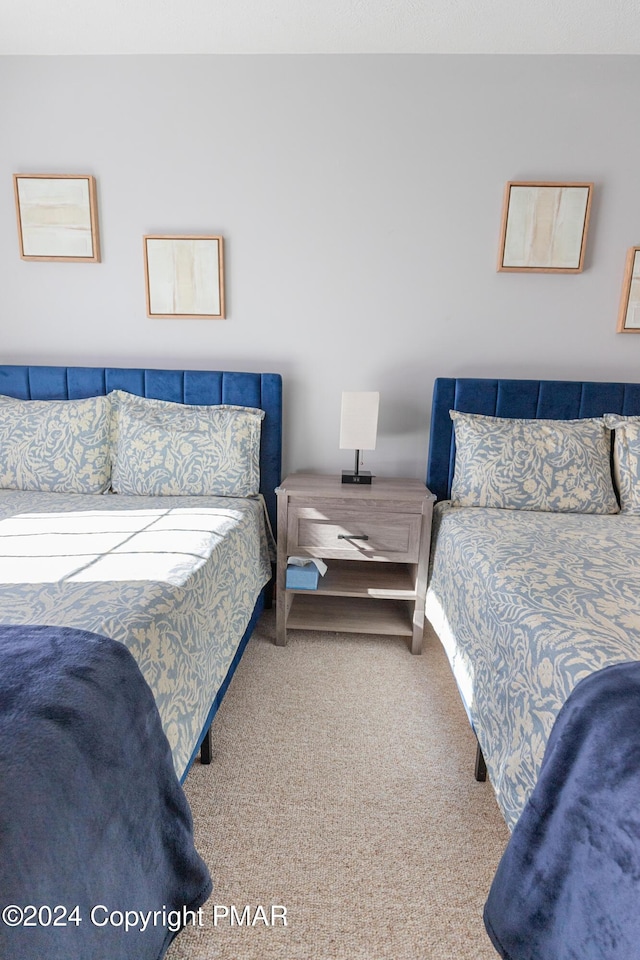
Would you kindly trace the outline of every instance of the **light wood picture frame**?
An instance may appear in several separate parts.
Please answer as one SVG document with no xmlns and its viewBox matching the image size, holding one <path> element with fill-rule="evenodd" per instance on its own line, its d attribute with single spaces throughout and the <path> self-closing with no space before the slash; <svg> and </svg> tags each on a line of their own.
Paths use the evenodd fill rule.
<svg viewBox="0 0 640 960">
<path fill-rule="evenodd" d="M 147 316 L 154 318 L 225 319 L 224 266 L 223 238 L 219 236 L 169 235 L 146 235 L 143 239 Z"/>
<path fill-rule="evenodd" d="M 95 263 L 100 261 L 96 182 L 94 177 L 89 175 L 31 174 L 13 174 L 20 254 L 22 260 L 84 262 Z"/>
<path fill-rule="evenodd" d="M 593 183 L 562 182 L 512 181 L 505 185 L 498 266 L 498 271 L 537 273 L 580 273 L 583 269 L 593 188 Z"/>
<path fill-rule="evenodd" d="M 628 249 L 626 259 L 618 318 L 617 333 L 640 333 L 640 246 L 635 246 Z"/>
</svg>

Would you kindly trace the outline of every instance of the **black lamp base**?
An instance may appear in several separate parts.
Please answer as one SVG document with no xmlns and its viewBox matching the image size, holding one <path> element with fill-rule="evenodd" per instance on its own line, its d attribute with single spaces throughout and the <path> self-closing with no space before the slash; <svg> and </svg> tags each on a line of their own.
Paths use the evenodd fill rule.
<svg viewBox="0 0 640 960">
<path fill-rule="evenodd" d="M 371 485 L 373 475 L 368 471 L 342 471 L 342 484 L 348 484 Z"/>
</svg>

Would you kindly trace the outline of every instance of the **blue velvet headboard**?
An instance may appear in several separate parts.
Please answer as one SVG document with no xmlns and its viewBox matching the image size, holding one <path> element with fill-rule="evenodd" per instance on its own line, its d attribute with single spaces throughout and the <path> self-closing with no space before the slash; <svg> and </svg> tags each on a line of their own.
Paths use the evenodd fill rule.
<svg viewBox="0 0 640 960">
<path fill-rule="evenodd" d="M 601 416 L 605 413 L 617 413 L 627 415 L 640 415 L 640 383 L 468 378 L 437 378 L 434 385 L 427 476 L 427 485 L 440 501 L 450 496 L 455 460 L 455 445 L 452 422 L 448 412 L 452 409 L 472 413 L 512 418 L 573 419 Z"/>
<path fill-rule="evenodd" d="M 226 403 L 261 408 L 266 412 L 262 423 L 260 469 L 261 488 L 275 532 L 276 500 L 275 490 L 281 479 L 282 381 L 279 374 L 206 371 L 89 367 L 0 365 L 0 394 L 26 399 L 75 399 L 106 394 L 115 389 L 121 389 L 137 395 L 191 404 L 215 404 Z"/>
</svg>

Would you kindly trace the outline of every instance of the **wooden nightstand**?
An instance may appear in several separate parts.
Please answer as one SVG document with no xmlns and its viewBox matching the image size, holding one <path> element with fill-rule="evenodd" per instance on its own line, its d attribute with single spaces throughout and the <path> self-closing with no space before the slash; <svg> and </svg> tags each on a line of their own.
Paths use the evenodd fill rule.
<svg viewBox="0 0 640 960">
<path fill-rule="evenodd" d="M 342 484 L 339 476 L 295 474 L 286 478 L 277 489 L 278 513 L 278 540 L 276 606 L 276 644 L 286 645 L 287 629 L 306 629 L 408 636 L 413 654 L 421 653 L 433 503 L 436 498 L 420 480 L 375 478 L 370 486 Z M 322 557 L 329 569 L 315 591 L 287 590 L 285 585 L 288 556 Z"/>
</svg>

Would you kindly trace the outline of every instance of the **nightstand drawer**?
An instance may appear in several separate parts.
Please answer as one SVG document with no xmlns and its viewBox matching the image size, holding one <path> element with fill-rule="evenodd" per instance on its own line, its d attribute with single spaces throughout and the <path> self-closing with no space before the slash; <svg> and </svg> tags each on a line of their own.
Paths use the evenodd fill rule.
<svg viewBox="0 0 640 960">
<path fill-rule="evenodd" d="M 353 506 L 341 508 L 330 503 L 325 505 L 290 506 L 287 531 L 288 553 L 340 559 L 364 559 L 416 563 L 419 559 L 422 514 L 387 512 L 380 510 L 358 512 Z"/>
</svg>

